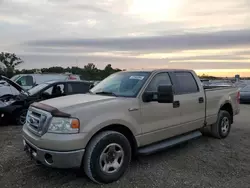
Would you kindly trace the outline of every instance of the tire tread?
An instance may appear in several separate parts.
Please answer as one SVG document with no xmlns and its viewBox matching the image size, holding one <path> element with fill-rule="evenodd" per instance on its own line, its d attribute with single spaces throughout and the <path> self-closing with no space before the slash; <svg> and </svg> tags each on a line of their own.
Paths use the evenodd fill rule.
<svg viewBox="0 0 250 188">
<path fill-rule="evenodd" d="M 100 184 L 103 182 L 100 182 L 93 177 L 93 174 L 91 170 L 91 165 L 92 161 L 91 160 L 92 154 L 95 148 L 100 141 L 104 138 L 110 135 L 115 134 L 120 136 L 124 138 L 129 142 L 126 137 L 122 134 L 118 132 L 114 131 L 103 131 L 105 132 L 101 132 L 95 136 L 93 138 L 88 145 L 86 151 L 85 156 L 84 154 L 83 166 L 85 174 L 93 181 L 98 184 Z M 131 157 L 129 160 L 129 164 L 131 159 Z"/>
</svg>

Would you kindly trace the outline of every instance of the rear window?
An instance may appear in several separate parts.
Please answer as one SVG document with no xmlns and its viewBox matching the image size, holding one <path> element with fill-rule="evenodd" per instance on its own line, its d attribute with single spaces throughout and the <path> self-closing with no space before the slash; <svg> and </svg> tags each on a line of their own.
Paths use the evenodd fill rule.
<svg viewBox="0 0 250 188">
<path fill-rule="evenodd" d="M 87 93 L 89 90 L 90 84 L 86 83 L 68 83 L 68 93 L 72 94 L 75 93 L 73 94 L 82 93 Z"/>
<path fill-rule="evenodd" d="M 194 93 L 199 92 L 199 89 L 196 81 L 192 74 L 189 72 L 176 72 L 174 73 L 178 83 L 178 87 L 176 89 L 176 94 L 183 94 Z"/>
</svg>

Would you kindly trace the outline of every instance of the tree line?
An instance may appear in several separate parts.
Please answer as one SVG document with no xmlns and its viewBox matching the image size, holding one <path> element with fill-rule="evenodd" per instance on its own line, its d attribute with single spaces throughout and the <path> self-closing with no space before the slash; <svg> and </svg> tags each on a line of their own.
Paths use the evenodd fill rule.
<svg viewBox="0 0 250 188">
<path fill-rule="evenodd" d="M 65 68 L 57 66 L 52 67 L 48 68 L 36 69 L 28 69 L 30 70 L 24 69 L 20 70 L 16 68 L 24 62 L 20 57 L 18 57 L 13 53 L 0 52 L 0 62 L 6 66 L 7 67 L 2 69 L 0 65 L 0 74 L 9 77 L 9 78 L 17 74 L 22 74 L 43 73 L 70 73 L 80 75 L 81 79 L 88 80 L 101 80 L 112 74 L 116 72 L 122 71 L 121 69 L 113 68 L 111 64 L 105 65 L 107 66 L 103 69 L 98 69 L 95 64 L 91 63 L 89 63 L 82 68 L 74 66 Z"/>
<path fill-rule="evenodd" d="M 17 74 L 22 74 L 43 73 L 70 73 L 80 75 L 81 79 L 88 80 L 101 80 L 112 74 L 116 72 L 122 71 L 121 69 L 113 68 L 111 64 L 105 65 L 107 66 L 103 69 L 98 69 L 95 64 L 91 63 L 89 63 L 82 68 L 74 66 L 65 68 L 57 66 L 52 67 L 48 68 L 36 69 L 28 69 L 30 70 L 24 69 L 20 70 L 16 68 L 24 62 L 24 61 L 14 53 L 2 52 L 0 54 L 0 64 L 2 63 L 6 66 L 5 70 L 0 66 L 0 74 L 9 77 L 9 78 Z M 218 79 L 218 77 L 207 75 L 204 74 L 199 76 L 200 78 L 205 79 L 213 80 L 214 79 Z"/>
</svg>

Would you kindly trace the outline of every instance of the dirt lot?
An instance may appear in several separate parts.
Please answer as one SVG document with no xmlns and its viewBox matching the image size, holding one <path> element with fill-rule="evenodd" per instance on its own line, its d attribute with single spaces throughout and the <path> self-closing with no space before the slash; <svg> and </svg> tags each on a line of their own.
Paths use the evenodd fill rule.
<svg viewBox="0 0 250 188">
<path fill-rule="evenodd" d="M 202 137 L 187 144 L 159 153 L 145 157 L 140 157 L 132 162 L 131 168 L 123 178 L 118 182 L 108 185 L 101 186 L 94 184 L 82 175 L 79 171 L 71 170 L 62 170 L 50 169 L 42 166 L 38 166 L 28 159 L 22 148 L 21 131 L 21 127 L 10 126 L 8 127 L 0 127 L 0 188 L 32 187 L 37 188 L 71 188 L 82 187 L 86 188 L 103 187 L 117 188 L 120 187 L 126 187 L 130 188 L 135 187 L 170 187 L 189 187 L 187 188 L 195 187 L 199 188 L 203 187 L 230 188 L 236 187 L 241 188 L 250 188 L 250 182 L 250 105 L 241 105 L 241 113 L 235 120 L 230 136 L 224 140 L 219 140 L 206 137 Z"/>
</svg>

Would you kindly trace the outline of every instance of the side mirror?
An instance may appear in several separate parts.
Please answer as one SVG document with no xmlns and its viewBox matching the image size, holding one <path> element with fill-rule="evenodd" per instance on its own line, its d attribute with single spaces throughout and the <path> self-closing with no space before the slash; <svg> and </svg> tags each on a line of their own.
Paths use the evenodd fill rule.
<svg viewBox="0 0 250 188">
<path fill-rule="evenodd" d="M 145 102 L 149 102 L 153 101 L 153 99 L 154 93 L 152 92 L 144 92 L 142 96 L 142 101 Z"/>
<path fill-rule="evenodd" d="M 160 103 L 173 103 L 174 99 L 173 89 L 172 85 L 160 85 L 158 88 L 157 97 L 157 101 Z"/>
<path fill-rule="evenodd" d="M 89 90 L 93 88 L 94 86 L 94 84 L 92 84 L 89 86 Z"/>
</svg>

